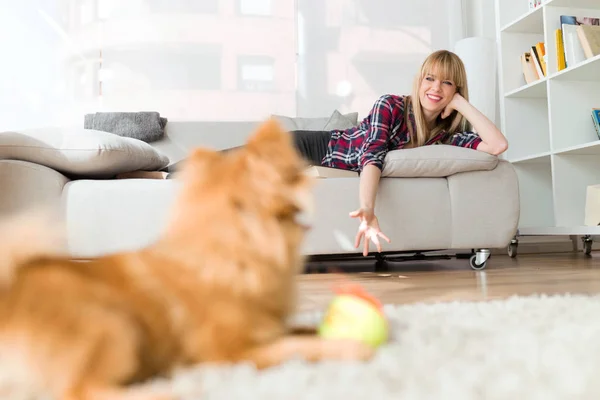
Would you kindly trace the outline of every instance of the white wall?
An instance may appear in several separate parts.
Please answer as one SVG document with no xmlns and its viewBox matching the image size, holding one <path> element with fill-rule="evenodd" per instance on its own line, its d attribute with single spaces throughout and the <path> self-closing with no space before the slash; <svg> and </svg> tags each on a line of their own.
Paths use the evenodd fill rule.
<svg viewBox="0 0 600 400">
<path fill-rule="evenodd" d="M 496 25 L 495 4 L 495 0 L 462 0 L 464 11 L 466 37 L 483 37 L 491 39 L 496 43 Z M 500 109 L 498 79 L 496 75 L 496 115 L 495 122 L 500 127 Z"/>
<path fill-rule="evenodd" d="M 493 39 L 496 37 L 495 0 L 462 0 L 465 8 L 466 26 L 467 36 L 481 36 Z"/>
</svg>

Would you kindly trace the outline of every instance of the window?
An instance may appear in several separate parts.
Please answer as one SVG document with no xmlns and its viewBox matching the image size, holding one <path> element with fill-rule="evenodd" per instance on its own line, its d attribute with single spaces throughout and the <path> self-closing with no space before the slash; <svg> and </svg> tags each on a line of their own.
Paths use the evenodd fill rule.
<svg viewBox="0 0 600 400">
<path fill-rule="evenodd" d="M 238 13 L 242 15 L 253 16 L 268 16 L 272 15 L 272 0 L 236 0 L 238 9 Z"/>
<path fill-rule="evenodd" d="M 201 13 L 206 13 L 217 14 L 219 11 L 219 0 L 145 0 L 145 2 L 148 7 L 150 12 L 155 13 L 174 13 L 178 12 Z"/>
<path fill-rule="evenodd" d="M 407 93 L 411 89 L 414 73 L 427 54 L 437 48 L 453 48 L 451 31 L 463 28 L 448 16 L 454 1 L 444 0 L 249 0 L 45 0 L 7 2 L 0 15 L 0 29 L 7 39 L 0 42 L 1 54 L 10 54 L 12 62 L 5 63 L 0 82 L 1 124 L 41 124 L 64 115 L 74 116 L 78 122 L 83 111 L 156 110 L 171 120 L 255 120 L 271 113 L 305 117 L 332 115 L 332 111 L 367 113 L 375 100 L 383 93 Z"/>
<path fill-rule="evenodd" d="M 379 96 L 386 93 L 410 94 L 414 75 L 424 58 L 435 49 L 450 48 L 449 35 L 450 30 L 448 13 L 450 2 L 437 0 L 348 0 L 329 1 L 297 0 L 298 78 L 298 115 L 312 117 L 327 115 L 336 108 L 342 112 L 358 111 L 361 115 L 365 115 Z"/>
<path fill-rule="evenodd" d="M 246 91 L 272 91 L 275 89 L 274 74 L 274 58 L 267 56 L 238 56 L 238 89 Z"/>
<path fill-rule="evenodd" d="M 104 69 L 109 72 L 110 79 L 104 83 L 105 93 L 110 94 L 110 89 L 117 86 L 125 90 L 131 78 L 135 76 L 135 80 L 147 82 L 145 86 L 155 90 L 181 90 L 185 91 L 200 90 L 217 90 L 221 88 L 222 61 L 221 54 L 221 49 L 219 45 L 203 44 L 175 45 L 162 44 L 150 46 L 122 47 L 118 49 L 107 49 L 103 51 Z"/>
</svg>

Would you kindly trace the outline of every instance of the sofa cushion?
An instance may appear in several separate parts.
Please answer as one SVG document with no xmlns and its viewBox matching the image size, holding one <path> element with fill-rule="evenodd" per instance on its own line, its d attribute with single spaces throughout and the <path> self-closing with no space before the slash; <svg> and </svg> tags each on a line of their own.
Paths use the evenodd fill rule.
<svg viewBox="0 0 600 400">
<path fill-rule="evenodd" d="M 321 179 L 326 178 L 354 178 L 359 176 L 358 172 L 353 171 L 327 167 L 323 166 L 310 166 L 304 171 L 308 176 Z"/>
<path fill-rule="evenodd" d="M 108 178 L 120 173 L 142 170 L 156 170 L 166 167 L 169 162 L 168 158 L 150 145 L 140 140 L 120 136 L 106 132 L 80 128 L 68 128 L 51 127 L 12 131 L 0 132 L 0 159 L 9 159 L 27 161 L 40 164 L 56 170 L 67 175 L 95 178 Z"/>
<path fill-rule="evenodd" d="M 63 202 L 65 206 L 65 220 L 67 227 L 68 250 L 71 256 L 77 258 L 92 258 L 122 251 L 137 250 L 153 243 L 163 232 L 171 216 L 170 211 L 181 186 L 180 181 L 176 180 L 133 179 L 95 180 L 80 179 L 67 183 L 63 191 Z"/>
<path fill-rule="evenodd" d="M 445 177 L 464 172 L 480 170 L 492 170 L 498 165 L 498 158 L 487 153 L 471 149 L 456 146 L 439 144 L 408 149 L 395 150 L 388 152 L 384 161 L 384 167 L 382 173 L 382 177 Z"/>
</svg>

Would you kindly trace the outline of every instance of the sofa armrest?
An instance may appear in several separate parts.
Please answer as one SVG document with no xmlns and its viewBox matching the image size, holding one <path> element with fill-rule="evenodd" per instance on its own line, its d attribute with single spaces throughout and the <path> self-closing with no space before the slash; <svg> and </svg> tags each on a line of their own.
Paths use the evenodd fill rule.
<svg viewBox="0 0 600 400">
<path fill-rule="evenodd" d="M 476 171 L 490 171 L 497 167 L 499 159 L 495 156 L 476 150 L 450 145 L 441 144 L 407 149 L 394 150 L 387 153 L 381 177 L 408 178 L 426 177 L 431 178 L 442 178 L 465 172 Z"/>
<path fill-rule="evenodd" d="M 471 248 L 473 243 L 479 243 L 481 248 L 501 248 L 507 246 L 517 231 L 520 213 L 520 206 L 518 178 L 513 166 L 505 160 L 500 160 L 496 168 L 489 171 L 476 171 L 457 174 L 448 177 L 452 217 L 452 248 L 457 249 Z M 472 229 L 475 223 L 479 229 Z M 481 236 L 483 231 L 485 237 Z"/>
<path fill-rule="evenodd" d="M 60 173 L 52 169 L 39 164 L 17 160 L 0 160 L 0 188 L 2 188 L 0 196 L 0 216 L 5 216 L 23 209 L 38 206 L 59 207 L 64 186 L 69 182 L 69 179 Z"/>
</svg>

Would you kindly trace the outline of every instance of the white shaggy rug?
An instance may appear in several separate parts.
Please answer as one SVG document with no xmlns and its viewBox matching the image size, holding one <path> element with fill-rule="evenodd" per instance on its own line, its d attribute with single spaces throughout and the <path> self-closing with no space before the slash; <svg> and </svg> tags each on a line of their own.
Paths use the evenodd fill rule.
<svg viewBox="0 0 600 400">
<path fill-rule="evenodd" d="M 312 365 L 296 361 L 259 373 L 247 365 L 220 368 L 205 367 L 179 372 L 172 381 L 155 383 L 169 385 L 183 400 L 210 399 L 287 399 L 428 399 L 484 399 L 488 400 L 505 399 L 549 400 L 554 399 L 600 399 L 600 297 L 576 296 L 551 296 L 515 297 L 509 299 L 477 303 L 458 302 L 396 306 L 386 306 L 386 312 L 393 325 L 393 337 L 389 344 L 382 346 L 374 360 L 364 364 L 330 362 Z M 299 315 L 299 320 L 306 322 L 317 320 L 321 315 Z M 19 398 L 14 392 L 10 400 Z"/>
</svg>

